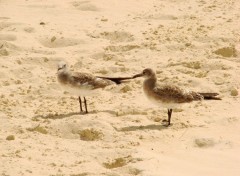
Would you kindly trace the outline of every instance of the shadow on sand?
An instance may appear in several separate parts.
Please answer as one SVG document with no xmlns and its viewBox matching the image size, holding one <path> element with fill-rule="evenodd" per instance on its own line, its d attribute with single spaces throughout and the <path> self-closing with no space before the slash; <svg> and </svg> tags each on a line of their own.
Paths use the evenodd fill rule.
<svg viewBox="0 0 240 176">
<path fill-rule="evenodd" d="M 87 114 L 84 112 L 72 112 L 64 114 L 49 114 L 44 116 L 40 115 L 34 116 L 33 119 L 36 118 L 51 119 L 62 119 L 70 117 L 76 115 L 80 115 L 80 116 L 84 115 L 88 115 L 100 113 L 100 112 L 107 113 L 114 115 L 116 115 L 116 112 L 114 111 L 108 110 L 104 110 L 102 111 L 92 111 L 87 113 Z"/>
<path fill-rule="evenodd" d="M 159 125 L 151 124 L 153 125 L 141 126 L 143 125 L 139 126 L 134 126 L 124 127 L 119 129 L 115 128 L 117 130 L 115 131 L 124 132 L 134 131 L 141 130 L 163 130 L 169 128 L 163 125 Z"/>
</svg>

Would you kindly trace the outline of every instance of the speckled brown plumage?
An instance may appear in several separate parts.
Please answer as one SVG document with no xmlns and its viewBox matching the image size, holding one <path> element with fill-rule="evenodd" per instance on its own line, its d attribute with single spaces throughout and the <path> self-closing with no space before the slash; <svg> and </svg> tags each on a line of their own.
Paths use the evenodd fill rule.
<svg viewBox="0 0 240 176">
<path fill-rule="evenodd" d="M 79 96 L 80 110 L 82 113 L 82 103 L 81 96 L 85 97 L 84 98 L 84 101 L 86 113 L 88 112 L 87 109 L 87 104 L 85 96 L 87 95 L 91 95 L 94 91 L 95 90 L 100 88 L 104 88 L 107 86 L 114 84 L 118 84 L 122 81 L 127 79 L 131 79 L 131 77 L 119 78 L 97 77 L 92 75 L 88 73 L 76 72 L 72 72 L 67 69 L 67 65 L 65 62 L 61 61 L 58 65 L 58 70 L 57 77 L 58 81 L 66 91 Z"/>
<path fill-rule="evenodd" d="M 195 92 L 191 91 L 188 92 L 176 86 L 170 85 L 165 85 L 161 86 L 156 86 L 152 91 L 153 94 L 155 94 L 156 98 L 160 100 L 165 103 L 186 103 L 194 101 L 202 100 L 203 98 L 203 96 Z"/>
<path fill-rule="evenodd" d="M 156 75 L 152 69 L 148 68 L 149 69 L 144 69 L 142 73 L 133 76 L 133 78 L 141 77 L 141 76 L 145 77 L 145 79 L 143 84 L 143 88 L 145 95 L 146 93 L 147 98 L 157 104 L 168 108 L 168 121 L 167 127 L 168 125 L 169 127 L 171 118 L 172 110 L 173 107 L 180 104 L 187 103 L 194 101 L 200 101 L 204 99 L 220 100 L 220 98 L 216 97 L 219 94 L 215 93 L 199 93 L 192 91 L 188 91 L 176 86 L 172 85 L 157 84 L 157 80 Z"/>
<path fill-rule="evenodd" d="M 89 88 L 87 89 L 93 89 L 104 88 L 107 86 L 114 84 L 119 84 L 124 80 L 131 79 L 131 77 L 117 78 L 99 77 L 94 76 L 88 73 L 70 72 L 63 72 L 58 74 L 58 81 L 62 84 L 68 85 L 73 87 L 77 87 L 84 86 Z"/>
<path fill-rule="evenodd" d="M 90 74 L 86 73 L 82 73 L 74 72 L 69 78 L 69 84 L 71 84 L 73 86 L 88 86 L 92 89 L 104 88 L 105 87 L 109 85 L 111 85 L 115 83 L 111 81 L 110 80 L 98 78 Z"/>
</svg>

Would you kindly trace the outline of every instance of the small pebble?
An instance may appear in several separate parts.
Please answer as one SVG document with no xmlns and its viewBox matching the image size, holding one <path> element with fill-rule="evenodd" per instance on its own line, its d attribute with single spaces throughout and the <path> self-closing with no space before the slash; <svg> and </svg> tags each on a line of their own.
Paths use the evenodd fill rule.
<svg viewBox="0 0 240 176">
<path fill-rule="evenodd" d="M 231 96 L 237 96 L 238 94 L 238 90 L 236 88 L 232 88 L 231 91 Z"/>
<path fill-rule="evenodd" d="M 6 140 L 15 140 L 15 136 L 14 135 L 10 135 L 6 137 Z"/>
</svg>

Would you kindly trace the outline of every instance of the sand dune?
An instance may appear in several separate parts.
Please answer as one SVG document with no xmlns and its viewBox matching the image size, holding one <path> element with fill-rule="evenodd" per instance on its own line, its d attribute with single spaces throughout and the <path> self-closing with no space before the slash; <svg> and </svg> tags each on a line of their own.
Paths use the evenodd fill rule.
<svg viewBox="0 0 240 176">
<path fill-rule="evenodd" d="M 0 175 L 90 176 L 95 175 L 115 176 L 130 175 L 152 176 L 199 175 L 239 175 L 240 151 L 239 119 L 240 61 L 240 34 L 239 30 L 240 10 L 240 2 L 220 0 L 181 1 L 169 0 L 158 1 L 154 0 L 144 1 L 132 0 L 126 1 L 110 0 L 100 1 L 94 0 L 84 1 L 76 0 L 28 1 L 0 0 L 0 143 Z M 57 64 L 61 59 L 68 62 L 71 70 L 91 73 L 100 76 L 131 76 L 149 67 L 155 70 L 159 81 L 180 86 L 192 90 L 204 92 L 218 92 L 223 101 L 205 101 L 180 107 L 174 110 L 172 121 L 173 125 L 167 128 L 162 125 L 161 121 L 166 118 L 166 109 L 154 105 L 146 99 L 142 91 L 142 82 L 141 78 L 116 86 L 112 86 L 93 97 L 89 97 L 89 115 L 79 114 L 79 106 L 77 98 L 61 90 L 56 80 Z"/>
</svg>

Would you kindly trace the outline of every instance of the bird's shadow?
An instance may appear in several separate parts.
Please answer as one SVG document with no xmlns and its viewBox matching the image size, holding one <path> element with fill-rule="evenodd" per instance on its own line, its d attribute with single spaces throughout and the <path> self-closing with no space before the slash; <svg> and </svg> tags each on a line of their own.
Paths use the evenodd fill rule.
<svg viewBox="0 0 240 176">
<path fill-rule="evenodd" d="M 127 132 L 141 130 L 163 130 L 168 128 L 167 126 L 160 124 L 161 125 L 151 124 L 153 125 L 148 125 L 144 126 L 140 125 L 141 126 L 132 126 L 120 128 L 120 129 L 116 128 L 115 127 L 116 131 L 123 132 Z"/>
<path fill-rule="evenodd" d="M 73 112 L 62 114 L 49 114 L 45 116 L 39 115 L 33 117 L 33 119 L 41 118 L 44 119 L 51 119 L 55 120 L 58 119 L 62 119 L 70 117 L 76 115 L 84 116 L 85 115 L 92 114 L 96 114 L 101 112 L 116 115 L 116 112 L 111 110 L 104 110 L 100 111 L 92 111 L 87 113 L 87 114 L 84 112 Z M 118 128 L 114 127 L 115 130 L 119 132 L 126 132 L 142 130 L 157 130 L 162 131 L 160 130 L 168 129 L 168 126 L 161 124 L 153 124 L 144 126 L 143 125 L 137 126 L 131 126 L 120 128 Z"/>
<path fill-rule="evenodd" d="M 79 111 L 78 113 L 76 112 L 70 112 L 72 113 L 60 114 L 54 114 L 40 115 L 35 116 L 32 118 L 36 118 L 49 119 L 62 119 L 70 117 L 74 115 L 80 115 Z"/>
<path fill-rule="evenodd" d="M 35 118 L 52 119 L 62 119 L 70 117 L 76 115 L 80 115 L 80 116 L 92 114 L 96 114 L 102 112 L 103 112 L 115 115 L 117 113 L 114 111 L 108 110 L 104 110 L 102 111 L 92 111 L 87 113 L 83 112 L 74 112 L 59 114 L 48 114 L 44 116 L 40 115 L 35 116 L 32 118 L 36 119 Z"/>
</svg>

